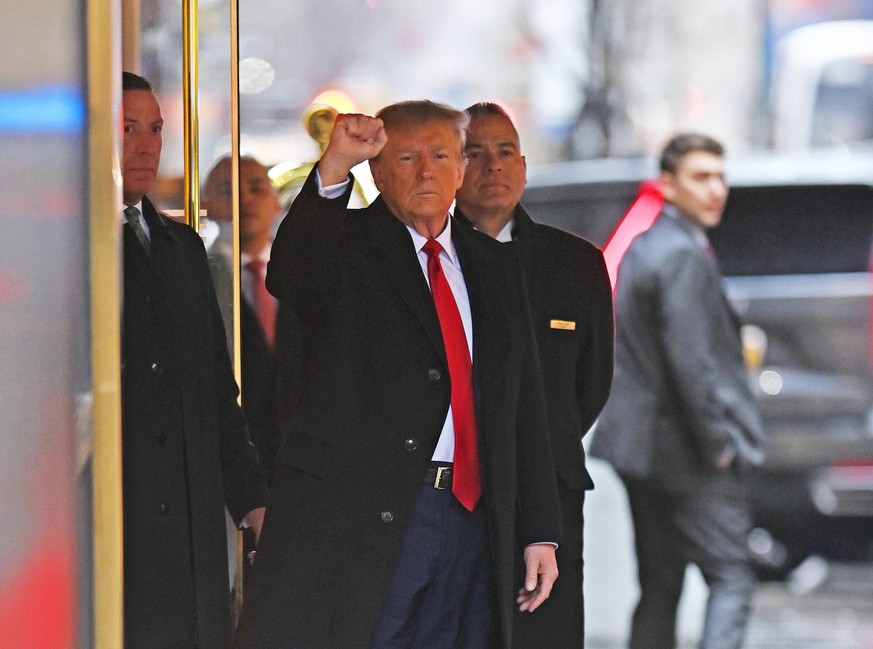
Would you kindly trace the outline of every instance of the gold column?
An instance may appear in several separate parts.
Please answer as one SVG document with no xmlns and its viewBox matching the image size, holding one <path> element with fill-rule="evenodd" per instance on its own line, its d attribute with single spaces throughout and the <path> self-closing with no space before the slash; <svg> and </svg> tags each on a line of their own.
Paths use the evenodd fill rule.
<svg viewBox="0 0 873 649">
<path fill-rule="evenodd" d="M 239 221 L 240 223 L 239 198 L 240 194 L 239 175 L 240 136 L 239 129 L 239 40 L 238 7 L 237 0 L 229 0 L 230 22 L 230 82 L 231 112 L 230 123 L 231 129 L 232 229 L 232 243 L 233 329 L 233 345 L 234 373 L 242 394 L 243 387 L 241 377 L 241 333 L 240 329 L 241 311 L 241 290 Z M 235 586 L 234 619 L 238 620 L 243 598 L 243 582 L 244 564 L 242 534 L 237 534 L 236 550 L 237 582 Z"/>
<path fill-rule="evenodd" d="M 122 58 L 121 62 L 123 70 L 139 73 L 141 69 L 141 62 L 140 33 L 141 19 L 140 0 L 121 0 L 121 15 L 123 39 L 121 45 Z"/>
<path fill-rule="evenodd" d="M 231 145 L 232 213 L 233 233 L 232 240 L 233 262 L 232 266 L 234 347 L 233 352 L 235 377 L 242 390 L 241 365 L 240 298 L 241 294 L 239 225 L 240 221 L 239 204 L 240 189 L 239 184 L 240 126 L 239 103 L 239 40 L 238 5 L 237 0 L 229 0 L 230 22 L 230 80 L 231 114 L 230 118 L 231 134 Z"/>
<path fill-rule="evenodd" d="M 92 340 L 92 385 L 93 399 L 90 455 L 93 479 L 93 519 L 94 645 L 96 649 L 117 649 L 123 645 L 123 560 L 120 353 L 121 284 L 120 280 L 121 174 L 119 155 L 120 146 L 120 114 L 121 100 L 119 58 L 121 47 L 121 25 L 118 0 L 90 0 L 87 4 L 87 34 L 89 177 L 91 322 Z M 81 466 L 88 466 L 86 448 Z"/>
<path fill-rule="evenodd" d="M 195 231 L 200 232 L 199 149 L 198 58 L 198 0 L 183 0 L 182 6 L 183 56 L 184 149 L 184 178 L 185 220 Z"/>
</svg>

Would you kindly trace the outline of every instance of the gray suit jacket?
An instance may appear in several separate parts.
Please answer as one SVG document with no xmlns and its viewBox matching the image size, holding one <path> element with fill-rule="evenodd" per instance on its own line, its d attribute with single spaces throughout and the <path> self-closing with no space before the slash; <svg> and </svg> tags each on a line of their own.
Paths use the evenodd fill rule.
<svg viewBox="0 0 873 649">
<path fill-rule="evenodd" d="M 615 303 L 616 317 L 616 365 L 611 395 L 595 433 L 590 454 L 608 460 L 621 475 L 658 481 L 672 488 L 690 488 L 715 471 L 715 460 L 727 449 L 736 455 L 735 465 L 740 468 L 763 461 L 764 428 L 743 361 L 738 319 L 723 292 L 721 274 L 700 240 L 701 232 L 690 219 L 667 206 L 651 228 L 632 241 L 619 270 Z"/>
</svg>

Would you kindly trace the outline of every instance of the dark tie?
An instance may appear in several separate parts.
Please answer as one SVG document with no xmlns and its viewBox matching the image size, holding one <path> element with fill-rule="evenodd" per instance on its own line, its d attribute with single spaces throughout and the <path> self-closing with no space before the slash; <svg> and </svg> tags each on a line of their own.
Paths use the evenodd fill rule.
<svg viewBox="0 0 873 649">
<path fill-rule="evenodd" d="M 472 512 L 482 493 L 478 459 L 476 423 L 473 397 L 471 359 L 462 320 L 448 281 L 444 275 L 439 256 L 443 249 L 437 241 L 429 239 L 423 248 L 428 257 L 428 276 L 445 346 L 451 385 L 451 401 L 454 429 L 454 442 L 453 493 L 465 508 Z"/>
<path fill-rule="evenodd" d="M 125 219 L 127 223 L 132 229 L 147 254 L 150 254 L 150 241 L 142 225 L 140 218 L 140 212 L 135 206 L 127 206 L 124 210 Z"/>
<path fill-rule="evenodd" d="M 252 275 L 254 306 L 268 343 L 272 346 L 274 341 L 276 318 L 276 306 L 274 298 L 268 291 L 265 284 L 265 261 L 256 259 L 247 263 L 245 267 Z"/>
<path fill-rule="evenodd" d="M 711 243 L 707 240 L 704 248 L 707 256 L 710 262 L 718 269 L 718 262 L 716 254 L 714 249 Z"/>
</svg>

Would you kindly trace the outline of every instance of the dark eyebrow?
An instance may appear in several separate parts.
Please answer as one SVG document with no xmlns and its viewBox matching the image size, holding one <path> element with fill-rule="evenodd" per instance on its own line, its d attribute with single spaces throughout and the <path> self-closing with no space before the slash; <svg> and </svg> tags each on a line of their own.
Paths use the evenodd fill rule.
<svg viewBox="0 0 873 649">
<path fill-rule="evenodd" d="M 496 143 L 497 148 L 502 148 L 509 147 L 514 149 L 518 148 L 516 144 L 510 140 L 505 141 L 500 141 Z M 465 146 L 465 149 L 483 148 L 485 144 L 478 142 L 472 141 L 468 141 Z"/>
</svg>

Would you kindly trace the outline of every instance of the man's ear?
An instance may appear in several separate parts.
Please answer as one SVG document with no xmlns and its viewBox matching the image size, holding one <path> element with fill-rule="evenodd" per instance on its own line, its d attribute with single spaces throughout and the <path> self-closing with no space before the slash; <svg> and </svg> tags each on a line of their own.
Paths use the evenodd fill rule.
<svg viewBox="0 0 873 649">
<path fill-rule="evenodd" d="M 371 173 L 374 183 L 376 187 L 380 193 L 382 192 L 381 171 L 381 167 L 379 163 L 378 158 L 371 158 L 368 162 Z"/>
<path fill-rule="evenodd" d="M 672 202 L 675 195 L 675 187 L 674 189 L 675 178 L 674 174 L 663 170 L 660 174 L 661 193 L 665 201 Z"/>
</svg>

